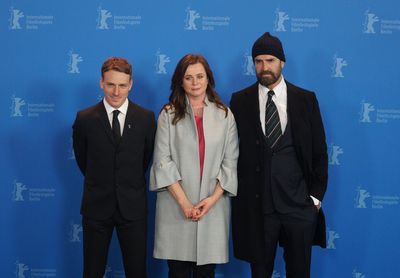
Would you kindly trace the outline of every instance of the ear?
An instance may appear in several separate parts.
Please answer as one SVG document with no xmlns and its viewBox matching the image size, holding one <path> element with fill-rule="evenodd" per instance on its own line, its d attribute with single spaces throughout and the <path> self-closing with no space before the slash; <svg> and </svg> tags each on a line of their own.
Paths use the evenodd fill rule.
<svg viewBox="0 0 400 278">
<path fill-rule="evenodd" d="M 131 78 L 130 80 L 129 84 L 130 83 L 129 87 L 129 91 L 130 91 L 133 85 L 133 81 Z"/>
<path fill-rule="evenodd" d="M 281 61 L 281 69 L 283 69 L 285 64 L 285 62 L 283 61 Z"/>
<path fill-rule="evenodd" d="M 99 84 L 100 84 L 100 88 L 103 89 L 104 89 L 104 83 L 103 78 L 101 78 Z"/>
</svg>

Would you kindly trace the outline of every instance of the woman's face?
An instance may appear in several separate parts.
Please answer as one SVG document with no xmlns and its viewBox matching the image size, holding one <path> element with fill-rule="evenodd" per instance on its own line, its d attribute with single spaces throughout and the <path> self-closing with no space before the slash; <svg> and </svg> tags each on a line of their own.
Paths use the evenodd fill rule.
<svg viewBox="0 0 400 278">
<path fill-rule="evenodd" d="M 197 64 L 189 65 L 183 77 L 182 86 L 189 98 L 204 98 L 208 84 L 208 79 L 204 67 L 201 63 L 195 63 Z"/>
</svg>

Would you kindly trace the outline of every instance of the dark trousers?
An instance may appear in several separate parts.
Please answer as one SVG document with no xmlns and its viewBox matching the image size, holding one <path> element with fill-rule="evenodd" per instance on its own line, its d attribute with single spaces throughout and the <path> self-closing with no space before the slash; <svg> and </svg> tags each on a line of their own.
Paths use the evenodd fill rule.
<svg viewBox="0 0 400 278">
<path fill-rule="evenodd" d="M 168 278 L 214 278 L 215 264 L 198 265 L 194 262 L 181 261 L 173 260 L 168 260 L 168 268 L 169 266 Z"/>
<path fill-rule="evenodd" d="M 315 232 L 317 216 L 317 209 L 313 207 L 308 210 L 313 220 L 308 220 L 288 215 L 283 215 L 278 213 L 264 214 L 264 235 L 265 241 L 266 259 L 265 263 L 251 263 L 252 278 L 262 278 L 271 277 L 273 273 L 276 250 L 279 242 L 283 243 L 284 253 L 284 259 L 286 266 L 286 278 L 310 278 L 311 257 L 312 243 Z"/>
<path fill-rule="evenodd" d="M 114 228 L 116 228 L 118 238 L 122 254 L 125 273 L 127 278 L 146 278 L 146 247 L 147 227 L 146 218 L 138 220 L 132 221 L 124 219 L 117 209 L 112 218 L 105 220 L 95 220 L 87 217 L 83 217 L 83 240 L 84 262 L 83 278 L 102 278 L 105 272 L 107 261 L 108 251 Z"/>
</svg>

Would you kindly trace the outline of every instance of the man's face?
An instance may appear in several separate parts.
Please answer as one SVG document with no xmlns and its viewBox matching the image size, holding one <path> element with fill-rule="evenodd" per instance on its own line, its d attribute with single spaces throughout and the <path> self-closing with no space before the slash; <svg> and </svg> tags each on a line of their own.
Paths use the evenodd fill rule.
<svg viewBox="0 0 400 278">
<path fill-rule="evenodd" d="M 256 73 L 257 78 L 260 84 L 271 89 L 272 89 L 280 82 L 281 78 L 281 72 L 284 66 L 284 62 L 280 60 L 276 57 L 271 55 L 263 54 L 264 55 L 259 55 L 255 57 L 254 61 Z"/>
<path fill-rule="evenodd" d="M 119 108 L 124 102 L 128 96 L 130 90 L 132 86 L 132 80 L 129 75 L 118 71 L 111 70 L 104 73 L 104 77 L 100 81 L 100 86 L 103 90 L 105 99 L 111 106 L 115 108 Z"/>
</svg>

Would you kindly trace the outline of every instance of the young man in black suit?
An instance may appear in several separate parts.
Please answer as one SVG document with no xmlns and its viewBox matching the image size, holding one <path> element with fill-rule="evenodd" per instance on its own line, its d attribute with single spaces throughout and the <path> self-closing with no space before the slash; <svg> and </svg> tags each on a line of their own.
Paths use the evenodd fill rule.
<svg viewBox="0 0 400 278">
<path fill-rule="evenodd" d="M 152 156 L 155 131 L 156 127 L 154 113 L 139 106 L 128 99 L 128 95 L 133 85 L 132 76 L 132 67 L 126 59 L 113 57 L 104 62 L 101 71 L 100 86 L 104 93 L 104 97 L 102 101 L 93 106 L 78 112 L 76 119 L 73 125 L 73 145 L 77 163 L 84 177 L 84 185 L 81 209 L 83 228 L 83 238 L 84 264 L 83 277 L 100 278 L 104 276 L 107 260 L 108 249 L 114 228 L 116 229 L 121 249 L 126 277 L 137 278 L 146 276 L 147 200 L 147 189 L 145 179 L 145 173 Z"/>
<path fill-rule="evenodd" d="M 328 163 L 324 129 L 317 100 L 314 93 L 300 88 L 286 81 L 281 73 L 286 60 L 281 42 L 278 38 L 265 33 L 253 44 L 252 53 L 258 81 L 249 87 L 233 94 L 231 100 L 231 108 L 236 120 L 240 141 L 240 152 L 238 164 L 238 196 L 232 200 L 232 216 L 234 253 L 237 258 L 247 261 L 251 264 L 252 278 L 271 277 L 273 271 L 277 244 L 284 246 L 284 257 L 286 265 L 286 278 L 301 278 L 310 277 L 311 250 L 313 244 L 326 246 L 324 216 L 320 205 L 327 187 Z"/>
</svg>

